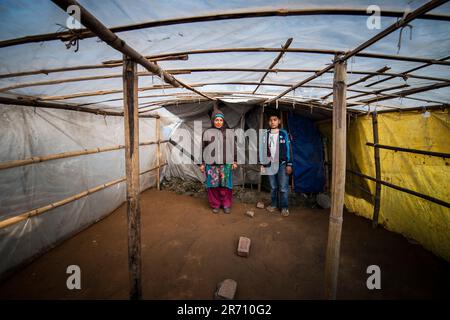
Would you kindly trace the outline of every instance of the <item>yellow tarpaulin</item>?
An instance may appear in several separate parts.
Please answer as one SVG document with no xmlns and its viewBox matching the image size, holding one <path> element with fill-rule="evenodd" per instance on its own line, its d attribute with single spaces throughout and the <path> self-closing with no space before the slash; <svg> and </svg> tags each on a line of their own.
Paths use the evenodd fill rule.
<svg viewBox="0 0 450 320">
<path fill-rule="evenodd" d="M 387 229 L 401 234 L 408 238 L 416 241 L 432 252 L 450 262 L 450 209 L 415 196 L 382 185 L 379 222 Z M 421 150 L 450 153 L 450 114 L 446 111 L 433 111 L 427 112 L 412 111 L 404 112 L 378 113 L 379 144 Z M 450 203 L 450 160 L 433 156 L 380 149 L 381 180 L 430 196 Z M 374 148 L 365 144 L 373 141 L 372 116 L 361 116 L 356 119 L 352 119 L 348 127 L 347 150 L 347 169 L 360 172 L 375 178 Z M 346 179 L 346 186 L 345 205 L 348 210 L 372 220 L 375 189 L 375 182 L 347 172 Z M 331 123 L 319 125 L 322 133 L 331 141 Z M 328 152 L 331 162 L 331 143 L 328 143 Z"/>
</svg>

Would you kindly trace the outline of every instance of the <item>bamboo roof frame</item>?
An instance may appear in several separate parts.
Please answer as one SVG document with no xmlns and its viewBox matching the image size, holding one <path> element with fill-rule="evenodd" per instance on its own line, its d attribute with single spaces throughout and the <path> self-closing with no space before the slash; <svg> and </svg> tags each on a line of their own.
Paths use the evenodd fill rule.
<svg viewBox="0 0 450 320">
<path fill-rule="evenodd" d="M 205 15 L 145 22 L 110 28 L 111 32 L 117 33 L 135 30 L 172 25 L 200 22 L 262 17 L 281 16 L 296 16 L 319 15 L 334 15 L 367 16 L 367 9 L 345 8 L 329 8 L 301 9 L 293 10 L 281 8 L 280 9 L 270 10 L 245 11 L 237 12 L 228 12 L 217 14 Z M 24 37 L 0 41 L 0 48 L 28 43 L 58 40 L 64 41 L 72 37 L 74 33 L 68 32 L 58 32 L 56 33 L 51 33 Z M 380 16 L 402 18 L 404 15 L 404 11 L 386 10 L 381 10 Z M 421 19 L 445 21 L 450 21 L 450 16 L 431 14 L 424 14 Z M 82 39 L 91 38 L 97 36 L 88 29 L 82 29 L 77 32 L 77 38 Z"/>
<path fill-rule="evenodd" d="M 304 69 L 277 69 L 273 68 L 284 53 L 293 52 L 344 55 L 343 59 L 348 59 L 353 56 L 419 62 L 424 63 L 423 65 L 400 73 L 388 73 L 388 66 L 374 72 L 370 71 L 352 71 L 353 74 L 365 74 L 365 76 L 349 85 L 354 85 L 365 81 L 375 76 L 388 76 L 366 86 L 368 87 L 397 77 L 405 79 L 412 78 L 441 82 L 432 84 L 426 87 L 420 87 L 389 94 L 381 94 L 381 92 L 395 89 L 385 88 L 368 92 L 361 91 L 361 95 L 346 98 L 348 99 L 366 95 L 377 95 L 373 98 L 349 103 L 349 106 L 374 103 L 383 100 L 399 97 L 434 103 L 443 103 L 438 101 L 406 97 L 411 94 L 448 86 L 450 79 L 422 76 L 409 73 L 431 65 L 450 65 L 449 56 L 439 59 L 434 59 L 386 55 L 361 52 L 365 48 L 406 24 L 414 19 L 427 19 L 445 21 L 450 21 L 450 16 L 428 14 L 427 12 L 446 2 L 435 0 L 408 14 L 397 11 L 383 11 L 381 15 L 403 18 L 351 51 L 347 52 L 335 50 L 295 48 L 288 48 L 292 41 L 290 38 L 282 48 L 225 48 L 219 49 L 197 50 L 146 56 L 147 62 L 177 59 L 186 60 L 190 54 L 222 53 L 227 52 L 279 52 L 278 56 L 268 69 L 253 68 L 198 68 L 169 70 L 175 74 L 186 74 L 194 72 L 238 71 L 247 72 L 265 72 L 256 89 L 260 86 L 269 72 L 315 72 L 312 76 L 294 85 L 276 84 L 264 84 L 262 85 L 290 86 L 284 92 L 268 99 L 264 103 L 272 102 L 280 98 L 288 92 L 302 86 L 308 82 L 326 73 L 331 73 L 335 62 L 322 70 Z M 121 46 L 126 46 L 112 31 L 121 32 L 166 25 L 206 21 L 247 18 L 265 16 L 314 15 L 322 14 L 337 15 L 368 15 L 365 11 L 357 9 L 319 9 L 297 10 L 275 10 L 257 11 L 183 18 L 118 27 L 107 29 L 92 15 L 80 6 L 93 20 L 93 25 L 97 27 L 108 36 L 112 35 L 116 37 L 114 41 L 121 42 Z M 122 66 L 122 60 L 110 60 L 98 65 L 83 66 L 31 71 L 0 75 L 0 79 L 27 75 L 88 69 L 107 68 Z M 84 81 L 119 77 L 119 75 L 109 75 L 85 77 L 18 84 L 0 88 L 0 92 L 24 87 L 57 84 L 65 82 Z M 0 47 L 32 42 L 41 36 L 47 39 L 38 41 L 51 41 L 48 35 L 38 35 L 24 38 L 0 41 Z M 80 5 L 75 0 L 54 0 L 53 2 L 63 8 L 70 4 Z M 174 87 L 180 85 L 179 81 L 173 78 L 169 72 L 161 71 L 160 76 L 167 81 L 174 79 Z M 93 33 L 87 29 L 81 29 L 79 34 L 81 39 L 95 37 Z M 69 33 L 66 32 L 53 34 L 55 40 L 61 39 Z M 80 110 L 87 103 L 68 107 L 74 110 Z M 190 86 L 183 86 L 197 94 L 204 95 Z M 50 99 L 53 97 L 35 97 L 34 101 Z M 151 72 L 140 72 L 141 76 L 156 74 Z M 218 82 L 202 85 L 209 85 L 232 84 Z M 101 90 L 98 94 L 109 94 L 108 90 Z M 121 51 L 121 47 L 110 43 L 117 50 Z M 236 82 L 236 84 L 246 85 L 251 83 Z M 153 89 L 144 86 L 141 91 Z M 160 89 L 170 88 L 162 85 Z M 101 108 L 94 111 L 102 112 Z M 110 90 L 114 93 L 121 92 Z M 163 70 L 157 66 L 157 70 Z M 326 99 L 329 95 L 321 98 Z M 206 96 L 210 100 L 214 99 Z"/>
</svg>

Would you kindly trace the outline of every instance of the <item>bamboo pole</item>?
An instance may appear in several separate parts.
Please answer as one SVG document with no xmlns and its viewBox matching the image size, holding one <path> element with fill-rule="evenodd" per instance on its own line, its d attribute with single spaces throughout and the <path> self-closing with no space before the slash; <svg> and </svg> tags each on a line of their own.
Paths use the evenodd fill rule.
<svg viewBox="0 0 450 320">
<path fill-rule="evenodd" d="M 225 12 L 217 14 L 206 15 L 178 18 L 144 22 L 140 23 L 114 27 L 110 28 L 112 32 L 122 32 L 172 25 L 210 21 L 234 19 L 281 16 L 300 16 L 323 15 L 334 15 L 367 16 L 367 9 L 349 8 L 322 8 L 300 9 L 291 9 L 281 8 L 275 9 L 250 11 L 232 12 Z M 0 42 L 0 48 L 28 43 L 51 41 L 56 40 L 67 41 L 73 38 L 74 34 L 71 32 L 59 32 L 29 36 L 18 38 L 5 40 Z M 426 14 L 420 17 L 422 19 L 445 21 L 449 21 L 450 17 L 446 15 L 432 14 Z M 404 11 L 386 10 L 381 10 L 380 16 L 395 17 L 400 18 L 404 16 Z M 76 35 L 78 39 L 95 38 L 96 34 L 87 29 L 80 29 Z"/>
<path fill-rule="evenodd" d="M 396 96 L 401 97 L 406 97 L 413 94 L 434 90 L 442 88 L 449 87 L 450 83 L 435 83 L 435 84 L 419 87 L 409 89 L 398 92 L 395 93 Z M 365 100 L 359 101 L 368 104 L 373 103 L 371 102 L 376 102 L 385 100 L 390 99 L 388 96 L 384 95 L 383 97 L 377 97 Z M 423 99 L 419 99 L 422 100 L 429 101 L 431 100 Z M 419 100 L 418 98 L 414 98 L 415 100 Z"/>
<path fill-rule="evenodd" d="M 446 158 L 450 158 L 450 154 L 448 153 L 438 152 L 423 150 L 414 149 L 399 147 L 384 145 L 377 143 L 371 143 L 367 142 L 366 145 L 373 147 L 376 149 L 384 149 L 403 152 L 418 154 L 437 157 L 445 159 Z"/>
<path fill-rule="evenodd" d="M 370 74 L 363 77 L 347 85 L 347 88 L 355 85 L 366 81 L 375 76 L 381 73 L 382 74 L 388 70 L 392 68 L 385 66 L 376 71 L 376 74 Z M 326 99 L 327 98 L 333 94 L 333 92 L 330 93 L 322 97 L 322 99 Z"/>
<path fill-rule="evenodd" d="M 39 156 L 18 160 L 9 161 L 0 163 L 0 170 L 12 168 L 53 160 L 66 158 L 79 156 L 111 151 L 123 149 L 126 146 L 122 145 L 113 145 L 115 146 L 104 147 L 100 147 L 89 149 L 79 150 L 47 155 L 43 156 Z M 147 141 L 139 144 L 141 146 L 156 144 L 159 142 L 155 141 Z M 165 143 L 169 141 L 167 140 L 163 141 L 160 143 Z"/>
<path fill-rule="evenodd" d="M 38 98 L 42 101 L 63 100 L 84 97 L 95 96 L 112 94 L 121 93 L 123 89 L 109 89 L 107 90 L 99 90 L 95 91 L 83 92 L 73 94 L 54 96 L 45 96 Z M 214 85 L 246 85 L 251 86 L 255 85 L 268 86 L 292 87 L 292 85 L 284 83 L 269 83 L 249 82 L 241 81 L 239 82 L 232 81 L 228 82 L 219 82 L 197 83 L 191 85 L 194 87 L 198 87 Z M 175 87 L 167 85 L 154 85 L 139 88 L 138 91 L 140 92 L 153 90 L 172 89 Z M 348 91 L 359 93 L 363 93 L 368 95 L 372 94 L 381 94 L 380 90 L 374 93 L 376 91 L 369 91 L 353 89 L 349 89 Z M 315 88 L 332 89 L 332 87 L 327 85 L 306 85 L 302 87 L 309 88 Z M 397 97 L 393 94 L 386 94 L 382 96 L 393 97 Z M 384 91 L 391 90 L 390 88 L 388 89 L 381 89 Z"/>
<path fill-rule="evenodd" d="M 325 137 L 322 138 L 322 143 L 324 155 L 324 159 L 325 181 L 325 191 L 328 192 L 329 190 L 329 168 L 327 165 L 329 161 L 328 154 L 327 138 Z M 327 121 L 328 123 L 328 120 Z M 316 123 L 317 125 L 317 122 Z"/>
<path fill-rule="evenodd" d="M 381 183 L 379 182 L 381 179 L 381 171 L 380 154 L 378 148 L 374 148 L 374 154 L 375 170 L 377 182 L 376 183 L 376 187 L 374 201 L 374 206 L 372 226 L 374 228 L 376 228 L 378 224 L 378 220 L 380 209 L 381 187 Z M 378 122 L 377 112 L 373 112 L 372 115 L 373 139 L 374 143 L 377 144 L 379 143 L 379 139 Z"/>
<path fill-rule="evenodd" d="M 259 125 L 259 129 L 260 131 L 263 130 L 264 126 L 264 106 L 261 106 L 260 109 Z M 258 192 L 261 192 L 262 178 L 261 171 L 259 172 L 258 185 Z M 263 146 L 262 145 L 261 140 L 259 143 L 259 147 Z M 266 152 L 264 149 L 262 152 Z"/>
<path fill-rule="evenodd" d="M 247 72 L 270 73 L 314 73 L 320 71 L 320 69 L 272 68 L 273 69 L 263 68 L 228 68 L 213 67 L 209 68 L 193 68 L 171 69 L 166 71 L 172 74 L 188 74 L 200 72 Z M 64 68 L 39 70 L 16 73 L 0 74 L 0 79 L 5 78 L 17 77 L 29 75 L 44 74 L 49 74 L 55 72 L 59 72 L 79 70 L 99 68 L 109 68 L 122 66 L 122 63 L 116 63 L 114 64 L 105 64 L 90 66 L 91 65 Z M 406 74 L 407 72 L 399 73 L 372 71 L 354 70 L 351 73 L 372 76 L 389 76 L 389 79 L 396 78 L 398 77 L 403 79 L 408 78 L 444 82 L 449 82 L 450 80 L 443 78 L 426 76 L 422 75 Z M 115 77 L 116 75 L 121 76 L 121 74 L 113 74 L 115 75 L 97 76 L 78 78 L 72 78 L 50 81 L 35 82 L 19 84 L 8 87 L 0 88 L 1 91 L 31 86 L 58 84 L 68 82 L 84 81 Z M 151 72 L 139 72 L 138 76 L 154 75 Z M 155 60 L 165 58 L 155 58 Z M 325 73 L 330 73 L 333 71 L 328 71 Z M 431 65 L 429 62 L 427 65 Z M 171 56 L 166 57 L 170 58 Z"/>
<path fill-rule="evenodd" d="M 73 104 L 65 104 L 39 101 L 34 98 L 32 99 L 23 97 L 17 98 L 0 97 L 0 103 L 7 105 L 16 105 L 32 107 L 36 107 L 54 109 L 75 111 L 89 113 L 98 115 L 109 116 L 123 116 L 123 112 L 119 112 L 107 111 L 99 109 L 88 108 Z M 160 116 L 148 115 L 143 115 L 139 117 L 146 118 L 156 118 Z"/>
<path fill-rule="evenodd" d="M 289 47 L 293 40 L 293 38 L 289 38 L 282 47 L 282 49 L 274 60 L 269 67 L 269 69 L 273 69 L 275 66 L 281 59 Z M 260 86 L 260 84 L 264 82 L 264 80 L 268 74 L 268 72 L 265 72 L 259 82 L 261 83 L 257 85 L 257 86 L 252 93 L 254 94 L 258 89 Z"/>
<path fill-rule="evenodd" d="M 2 229 L 25 220 L 42 214 L 51 210 L 67 204 L 80 199 L 89 195 L 117 184 L 125 181 L 127 177 L 122 177 L 122 178 L 114 180 L 98 186 L 89 189 L 77 194 L 39 208 L 30 210 L 26 212 L 4 220 L 0 221 L 0 229 Z M 143 175 L 157 169 L 157 167 L 155 167 L 141 173 L 140 175 Z M 168 164 L 167 163 L 160 166 L 162 167 Z"/>
<path fill-rule="evenodd" d="M 351 170 L 347 170 L 347 172 L 375 182 L 378 182 L 384 186 L 397 190 L 401 192 L 407 193 L 431 202 L 445 207 L 450 209 L 450 203 L 418 192 L 398 186 L 394 184 L 382 180 L 378 180 L 374 178 L 356 171 Z"/>
<path fill-rule="evenodd" d="M 160 156 L 161 158 L 160 149 L 160 118 L 159 118 L 157 119 L 156 120 L 156 135 L 158 143 L 157 146 L 157 156 L 156 154 L 157 160 L 157 168 L 158 166 L 157 173 L 157 190 L 160 190 Z"/>
<path fill-rule="evenodd" d="M 176 55 L 188 54 L 186 55 L 203 54 L 228 53 L 233 52 L 282 52 L 281 48 L 251 47 L 246 47 L 242 48 L 227 48 L 205 49 L 201 49 L 159 54 L 146 56 L 145 58 L 155 58 Z M 358 52 L 353 55 L 360 57 L 376 59 L 380 59 L 409 62 L 426 63 L 440 65 L 450 65 L 450 62 L 439 59 L 434 59 L 418 57 L 391 55 L 363 52 Z M 289 48 L 284 50 L 285 52 L 294 53 L 322 54 L 331 55 L 342 55 L 347 53 L 345 51 L 328 49 L 306 48 Z M 103 63 L 120 63 L 122 60 L 110 60 Z"/>
<path fill-rule="evenodd" d="M 97 76 L 78 77 L 63 79 L 44 81 L 40 81 L 24 83 L 21 83 L 0 88 L 0 92 L 2 92 L 21 88 L 38 86 L 55 85 L 65 83 L 77 82 L 86 81 L 99 80 L 115 78 L 121 78 L 123 74 L 116 73 L 118 74 L 113 74 Z M 138 76 L 154 76 L 154 74 L 150 72 L 138 72 Z M 174 70 L 171 74 L 187 74 L 190 72 L 184 71 L 178 71 Z"/>
<path fill-rule="evenodd" d="M 192 87 L 179 80 L 175 79 L 172 75 L 161 68 L 156 64 L 149 61 L 134 49 L 126 44 L 125 41 L 112 32 L 95 17 L 75 0 L 51 0 L 63 10 L 66 11 L 69 6 L 74 5 L 78 6 L 80 13 L 81 23 L 85 26 L 106 43 L 145 68 L 159 77 L 165 82 L 175 87 L 183 87 L 204 97 L 211 100 L 215 100 L 207 95 L 198 91 Z"/>
<path fill-rule="evenodd" d="M 87 190 L 73 196 L 64 199 L 36 209 L 31 210 L 16 216 L 0 221 L 0 229 L 5 228 L 9 226 L 32 217 L 39 215 L 52 209 L 54 209 L 74 201 L 106 188 L 112 186 L 121 182 L 125 181 L 125 178 L 121 178 L 101 185 Z"/>
<path fill-rule="evenodd" d="M 94 96 L 114 94 L 118 93 L 122 93 L 124 91 L 121 89 L 110 89 L 106 90 L 101 90 L 85 92 L 80 92 L 80 93 L 64 95 L 54 96 L 47 96 L 38 98 L 43 101 L 60 100 L 66 100 L 76 98 Z M 139 92 L 145 91 L 156 90 L 170 89 L 174 89 L 175 87 L 168 85 L 154 85 L 152 86 L 147 86 L 139 88 L 138 89 Z M 199 84 L 196 84 L 192 87 L 198 87 L 203 86 Z"/>
<path fill-rule="evenodd" d="M 141 228 L 140 205 L 140 198 L 139 194 L 140 190 L 139 169 L 139 139 L 138 102 L 138 90 L 137 65 L 131 58 L 124 56 L 123 75 L 124 112 L 125 150 L 125 159 L 127 190 L 127 206 L 128 228 L 128 254 L 130 285 L 130 300 L 138 300 L 142 298 L 141 283 Z"/>
<path fill-rule="evenodd" d="M 339 268 L 340 246 L 342 225 L 345 188 L 346 147 L 346 61 L 337 56 L 334 64 L 335 68 L 333 104 L 333 113 L 332 168 L 331 205 L 325 268 L 325 295 L 326 299 L 336 299 L 337 284 Z"/>
<path fill-rule="evenodd" d="M 346 53 L 342 56 L 342 60 L 347 60 L 352 57 L 358 54 L 365 49 L 380 40 L 402 27 L 406 25 L 413 20 L 417 18 L 447 2 L 449 0 L 432 0 L 411 12 L 401 19 L 363 43 L 354 49 Z M 290 92 L 307 83 L 319 77 L 329 70 L 333 69 L 337 61 L 335 60 L 334 62 L 321 70 L 314 75 L 294 85 L 290 88 L 284 91 L 275 97 L 267 100 L 263 103 L 269 103 L 278 99 Z"/>
<path fill-rule="evenodd" d="M 428 62 L 420 66 L 409 69 L 408 70 L 401 73 L 405 78 L 411 77 L 410 73 L 424 68 L 432 65 L 432 64 Z M 379 80 L 375 82 L 369 83 L 371 84 L 366 85 L 366 87 L 370 87 L 395 78 L 395 77 L 391 75 L 383 79 Z M 450 59 L 450 56 L 446 56 L 446 57 L 440 59 L 437 61 L 445 61 L 449 59 Z"/>
<path fill-rule="evenodd" d="M 385 88 L 381 89 L 374 90 L 370 92 L 363 93 L 352 96 L 347 97 L 348 100 L 353 99 L 354 99 L 369 95 L 380 95 L 380 94 L 385 92 L 388 91 L 410 87 L 408 84 L 404 83 L 404 84 L 399 85 Z"/>
<path fill-rule="evenodd" d="M 0 74 L 0 79 L 14 77 L 28 76 L 31 75 L 43 74 L 47 75 L 51 73 L 55 73 L 62 72 L 83 70 L 98 69 L 111 68 L 122 67 L 122 61 L 114 63 L 106 63 L 91 65 L 84 65 L 68 67 L 60 68 L 55 68 L 35 70 L 12 73 Z M 152 58 L 147 58 L 152 62 L 173 60 L 188 60 L 188 55 L 166 55 L 168 56 Z"/>
</svg>

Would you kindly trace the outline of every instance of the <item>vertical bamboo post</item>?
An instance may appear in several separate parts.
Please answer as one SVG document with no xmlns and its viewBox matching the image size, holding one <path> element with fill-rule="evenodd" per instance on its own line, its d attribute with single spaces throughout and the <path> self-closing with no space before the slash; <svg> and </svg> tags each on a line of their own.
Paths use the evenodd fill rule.
<svg viewBox="0 0 450 320">
<path fill-rule="evenodd" d="M 325 299 L 336 299 L 337 283 L 339 267 L 340 245 L 343 216 L 343 211 L 345 187 L 346 157 L 346 61 L 338 61 L 334 68 L 333 101 L 333 120 L 332 155 L 332 169 L 331 204 L 329 226 L 325 266 Z M 336 59 L 341 59 L 337 56 Z"/>
<path fill-rule="evenodd" d="M 128 242 L 128 256 L 130 289 L 130 299 L 135 300 L 141 299 L 141 255 L 140 251 L 141 247 L 140 226 L 140 205 L 139 194 L 140 190 L 139 165 L 139 134 L 138 111 L 138 81 L 136 73 L 136 63 L 124 55 L 123 74 L 124 113 L 125 151 L 127 197 Z"/>
<path fill-rule="evenodd" d="M 329 160 L 328 156 L 327 139 L 326 137 L 323 137 L 322 140 L 324 156 L 324 160 L 325 166 L 324 164 L 325 176 L 325 191 L 328 191 L 329 189 Z"/>
<path fill-rule="evenodd" d="M 259 122 L 259 130 L 262 130 L 264 126 L 264 106 L 261 106 Z M 258 188 L 258 192 L 261 192 L 261 188 L 262 178 L 261 172 L 260 171 L 259 177 Z M 258 147 L 260 148 L 262 144 L 261 145 L 261 140 Z M 259 136 L 259 131 L 258 133 L 258 138 Z M 262 151 L 260 152 L 264 152 L 266 151 Z M 261 158 L 260 160 L 262 160 Z"/>
<path fill-rule="evenodd" d="M 379 143 L 378 126 L 378 120 L 377 113 L 375 110 L 372 114 L 373 139 L 374 147 L 374 156 L 376 176 L 377 183 L 376 181 L 375 199 L 372 226 L 374 228 L 376 228 L 378 224 L 378 218 L 380 209 L 381 187 L 381 182 L 380 184 L 381 176 L 380 151 L 377 145 Z"/>
<path fill-rule="evenodd" d="M 160 118 L 157 118 L 156 121 L 156 129 L 157 147 L 157 180 L 156 182 L 157 186 L 157 190 L 160 190 L 160 160 L 161 156 L 160 147 L 160 139 L 161 141 L 160 132 L 160 126 L 161 126 L 160 122 Z"/>
</svg>

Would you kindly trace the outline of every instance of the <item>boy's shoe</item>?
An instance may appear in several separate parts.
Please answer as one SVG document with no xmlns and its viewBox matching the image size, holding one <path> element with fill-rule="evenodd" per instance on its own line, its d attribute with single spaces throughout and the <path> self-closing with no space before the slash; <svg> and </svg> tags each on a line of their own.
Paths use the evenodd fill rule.
<svg viewBox="0 0 450 320">
<path fill-rule="evenodd" d="M 219 212 L 219 208 L 212 208 L 212 212 L 215 214 L 218 214 Z"/>
<path fill-rule="evenodd" d="M 281 215 L 285 217 L 289 216 L 289 212 L 288 208 L 283 208 L 281 212 Z"/>
<path fill-rule="evenodd" d="M 231 213 L 231 208 L 225 207 L 224 209 L 224 213 L 229 214 Z"/>
<path fill-rule="evenodd" d="M 266 207 L 266 210 L 270 212 L 271 213 L 273 213 L 277 208 L 270 205 Z"/>
</svg>

